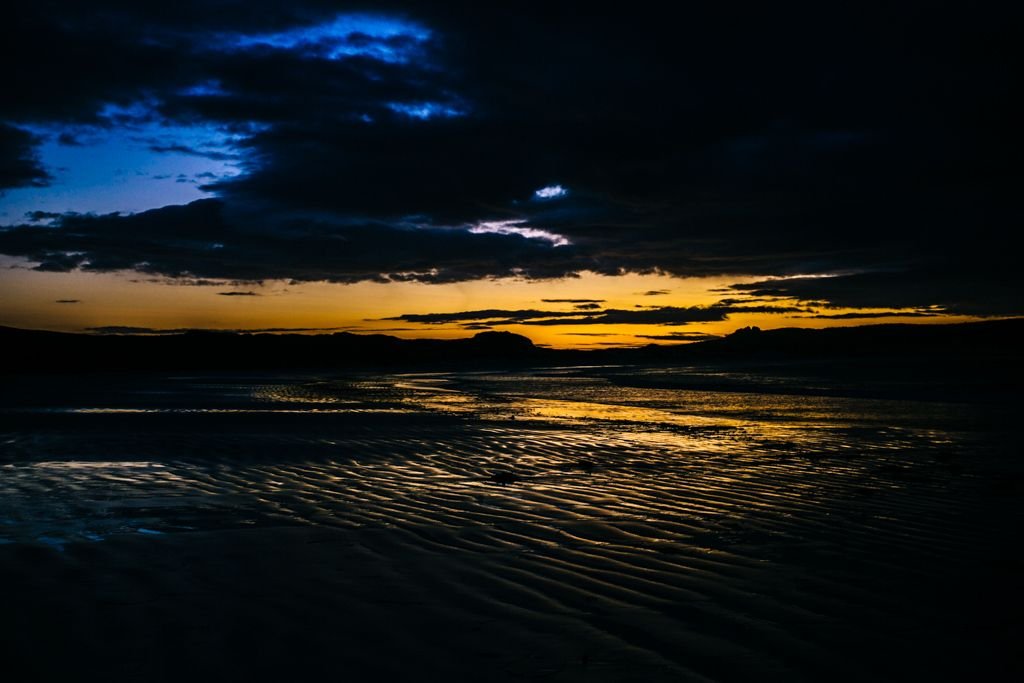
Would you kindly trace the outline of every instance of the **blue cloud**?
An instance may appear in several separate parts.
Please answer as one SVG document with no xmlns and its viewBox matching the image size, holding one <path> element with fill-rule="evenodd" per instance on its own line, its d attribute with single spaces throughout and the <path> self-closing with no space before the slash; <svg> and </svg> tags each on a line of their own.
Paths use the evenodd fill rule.
<svg viewBox="0 0 1024 683">
<path fill-rule="evenodd" d="M 404 19 L 370 14 L 340 14 L 330 21 L 318 24 L 297 27 L 282 31 L 260 34 L 235 36 L 233 46 L 239 48 L 263 47 L 297 51 L 333 60 L 357 56 L 370 57 L 381 61 L 402 63 L 408 61 L 431 36 L 430 31 L 418 24 Z"/>
<path fill-rule="evenodd" d="M 465 112 L 452 106 L 438 102 L 424 102 L 410 103 L 392 102 L 387 105 L 389 109 L 397 113 L 419 120 L 427 120 L 435 118 L 450 118 L 464 116 Z"/>
</svg>

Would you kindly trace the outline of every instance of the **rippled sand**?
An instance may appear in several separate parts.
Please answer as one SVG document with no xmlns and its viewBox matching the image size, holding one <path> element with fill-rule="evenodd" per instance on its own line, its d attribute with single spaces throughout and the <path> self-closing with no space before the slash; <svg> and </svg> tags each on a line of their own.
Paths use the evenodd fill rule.
<svg viewBox="0 0 1024 683">
<path fill-rule="evenodd" d="M 1022 468 L 1013 438 L 1014 406 L 818 396 L 784 380 L 770 392 L 726 391 L 678 387 L 654 371 L 592 368 L 518 373 L 320 377 L 150 377 L 74 383 L 60 378 L 15 380 L 0 407 L 0 597 L 7 606 L 6 656 L 47 679 L 80 671 L 143 680 L 183 677 L 373 680 L 878 680 L 1011 678 L 1019 672 Z M 645 373 L 642 387 L 621 380 Z"/>
</svg>

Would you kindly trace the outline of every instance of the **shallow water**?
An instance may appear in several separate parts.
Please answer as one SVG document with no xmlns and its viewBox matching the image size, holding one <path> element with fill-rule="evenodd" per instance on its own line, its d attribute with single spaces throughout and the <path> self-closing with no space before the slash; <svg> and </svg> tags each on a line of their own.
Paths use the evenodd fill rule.
<svg viewBox="0 0 1024 683">
<path fill-rule="evenodd" d="M 780 394 L 623 387 L 592 370 L 549 370 L 515 375 L 482 373 L 330 378 L 310 377 L 177 377 L 119 378 L 103 387 L 24 384 L 6 397 L 0 446 L 0 542 L 39 540 L 59 544 L 145 530 L 163 533 L 269 523 L 336 525 L 417 522 L 454 527 L 498 512 L 557 524 L 575 520 L 631 520 L 651 526 L 660 516 L 749 514 L 766 505 L 799 507 L 812 498 L 862 497 L 880 489 L 909 486 L 939 493 L 954 482 L 962 487 L 973 475 L 969 465 L 990 456 L 1001 419 L 989 407 Z M 651 543 L 680 541 L 652 531 Z M 583 506 L 582 515 L 566 511 Z"/>
<path fill-rule="evenodd" d="M 12 380 L 0 404 L 0 544 L 49 546 L 55 552 L 133 538 L 149 543 L 201 533 L 298 528 L 344 531 L 386 557 L 442 557 L 466 573 L 505 618 L 515 610 L 562 614 L 581 632 L 598 631 L 615 643 L 605 654 L 586 655 L 590 675 L 604 658 L 611 680 L 645 661 L 657 677 L 723 680 L 818 678 L 851 643 L 892 641 L 892 633 L 912 634 L 906 646 L 915 652 L 960 633 L 965 618 L 988 618 L 958 598 L 933 601 L 929 593 L 962 579 L 999 582 L 1019 559 L 1004 548 L 1020 521 L 1021 466 L 1014 445 L 1015 406 L 816 395 L 804 380 L 774 377 L 771 390 L 739 373 L 588 367 L 525 372 L 326 376 L 160 376 L 87 379 L 23 378 Z M 510 677 L 565 674 L 566 667 L 544 660 Z M 1001 657 L 1000 636 L 973 649 Z M 457 588 L 441 582 L 438 601 L 456 600 Z"/>
</svg>

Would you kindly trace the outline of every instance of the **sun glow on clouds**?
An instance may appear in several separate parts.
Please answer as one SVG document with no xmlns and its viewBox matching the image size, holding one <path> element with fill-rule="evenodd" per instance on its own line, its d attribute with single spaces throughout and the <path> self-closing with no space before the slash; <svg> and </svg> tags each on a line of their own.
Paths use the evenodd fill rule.
<svg viewBox="0 0 1024 683">
<path fill-rule="evenodd" d="M 262 47 L 298 51 L 332 60 L 342 59 L 348 57 L 363 56 L 387 62 L 400 63 L 408 61 L 431 36 L 430 31 L 417 23 L 403 19 L 370 14 L 342 14 L 329 21 L 319 24 L 297 27 L 283 31 L 252 35 L 236 35 L 232 41 L 234 46 L 240 48 Z"/>
<path fill-rule="evenodd" d="M 512 278 L 443 284 L 412 281 L 366 282 L 347 285 L 318 282 L 302 283 L 271 281 L 260 283 L 202 282 L 211 286 L 187 286 L 173 279 L 151 278 L 132 273 L 48 273 L 31 270 L 15 260 L 0 257 L 0 321 L 18 327 L 80 331 L 88 327 L 129 326 L 165 329 L 198 328 L 223 329 L 309 328 L 309 332 L 330 332 L 341 328 L 360 333 L 385 333 L 405 337 L 464 338 L 492 325 L 488 324 L 416 324 L 381 320 L 405 314 L 488 309 L 543 309 L 588 314 L 575 308 L 574 301 L 599 301 L 604 309 L 640 310 L 650 302 L 644 291 L 667 289 L 672 292 L 657 300 L 661 306 L 712 306 L 721 299 L 721 291 L 738 280 L 731 277 L 678 279 L 663 275 L 626 274 L 612 277 L 584 272 L 579 277 L 549 281 L 535 281 Z M 613 344 L 636 345 L 693 341 L 698 334 L 725 335 L 740 327 L 756 325 L 765 329 L 777 327 L 826 327 L 863 324 L 859 319 L 811 319 L 794 315 L 751 313 L 734 313 L 724 320 L 690 324 L 683 327 L 652 324 L 606 324 L 574 325 L 570 320 L 558 325 L 501 324 L 493 328 L 527 335 L 537 343 L 558 347 L 599 348 Z M 909 318 L 905 322 L 956 322 L 967 318 L 955 317 Z M 222 296 L 221 291 L 252 291 L 260 296 Z M 78 305 L 56 304 L 60 299 L 78 299 Z M 555 291 L 560 301 L 547 301 Z M 901 322 L 895 316 L 884 322 Z"/>
<path fill-rule="evenodd" d="M 570 241 L 564 236 L 541 229 L 525 226 L 525 220 L 505 220 L 503 221 L 483 221 L 469 228 L 469 232 L 475 234 L 485 234 L 489 233 L 505 235 L 518 235 L 530 239 L 538 239 L 547 241 L 556 247 L 569 245 Z"/>
<path fill-rule="evenodd" d="M 839 277 L 845 275 L 855 274 L 860 271 L 846 270 L 823 273 L 808 273 L 781 275 L 769 275 L 762 278 L 765 281 L 805 280 L 814 279 L 825 279 Z"/>
</svg>

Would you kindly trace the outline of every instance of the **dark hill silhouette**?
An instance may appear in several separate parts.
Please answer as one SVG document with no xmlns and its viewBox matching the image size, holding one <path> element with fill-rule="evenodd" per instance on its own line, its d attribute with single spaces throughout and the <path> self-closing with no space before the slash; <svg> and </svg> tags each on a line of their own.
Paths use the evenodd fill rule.
<svg viewBox="0 0 1024 683">
<path fill-rule="evenodd" d="M 1017 368 L 1024 334 L 1024 318 L 946 325 L 893 324 L 823 329 L 740 329 L 725 338 L 686 344 L 586 351 L 545 349 L 534 345 L 527 337 L 507 332 L 481 332 L 470 338 L 453 340 L 403 339 L 387 335 L 342 333 L 313 335 L 193 331 L 161 335 L 60 333 L 0 327 L 0 338 L 5 352 L 0 363 L 2 372 L 200 370 L 354 369 L 500 367 L 609 364 L 792 363 L 805 362 L 860 365 L 866 362 L 879 365 L 983 363 L 993 367 Z"/>
<path fill-rule="evenodd" d="M 39 371 L 48 372 L 111 370 L 136 371 L 161 370 L 268 370 L 307 368 L 338 369 L 367 368 L 494 366 L 508 363 L 515 365 L 542 363 L 549 352 L 537 347 L 526 337 L 506 332 L 482 332 L 470 338 L 453 340 L 418 339 L 412 340 L 377 334 L 361 335 L 344 332 L 326 335 L 256 334 L 199 330 L 160 335 L 63 333 L 0 327 L 0 341 L 6 351 L 0 365 L 5 372 Z"/>
<path fill-rule="evenodd" d="M 786 328 L 764 331 L 757 328 L 742 328 L 721 339 L 682 345 L 666 346 L 649 345 L 637 354 L 655 361 L 674 359 L 699 360 L 786 360 L 844 358 L 874 359 L 899 356 L 908 358 L 928 356 L 948 357 L 967 356 L 979 354 L 1017 357 L 1024 337 L 1024 318 L 954 324 L 886 324 L 818 329 Z"/>
</svg>

